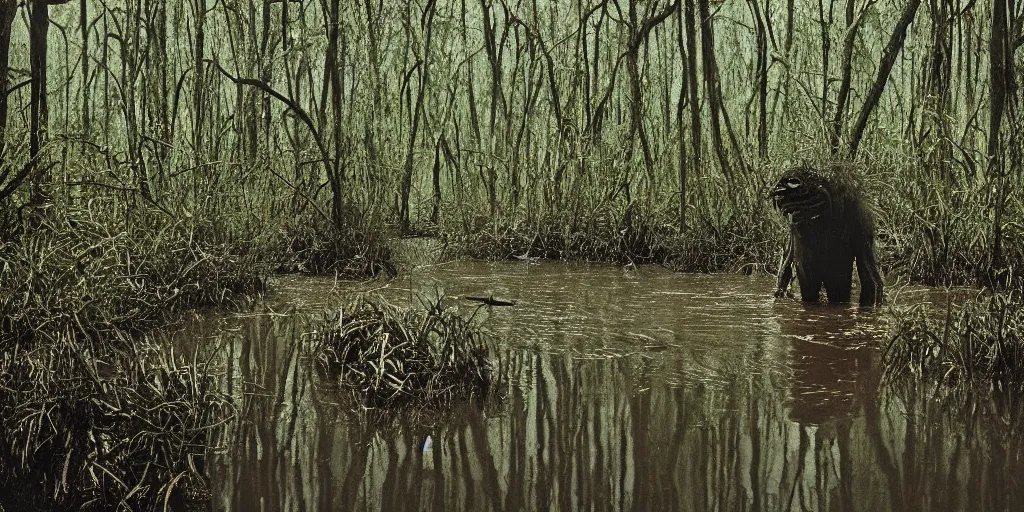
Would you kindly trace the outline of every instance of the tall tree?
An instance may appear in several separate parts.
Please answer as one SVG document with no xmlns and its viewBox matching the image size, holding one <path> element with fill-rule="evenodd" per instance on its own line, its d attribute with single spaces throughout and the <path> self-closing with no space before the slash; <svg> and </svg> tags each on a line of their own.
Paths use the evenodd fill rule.
<svg viewBox="0 0 1024 512">
<path fill-rule="evenodd" d="M 193 149 L 197 166 L 204 160 L 204 120 L 206 115 L 205 78 L 205 49 L 206 17 L 207 13 L 206 0 L 193 0 L 193 18 L 196 31 L 194 45 L 194 69 L 193 108 L 194 116 Z"/>
<path fill-rule="evenodd" d="M 88 139 L 91 133 L 90 119 L 89 86 L 90 81 L 89 68 L 89 64 L 91 57 L 89 53 L 89 34 L 88 11 L 87 0 L 80 0 L 80 22 L 82 52 L 81 50 L 82 81 L 81 86 L 82 110 L 81 114 L 83 138 Z"/>
<path fill-rule="evenodd" d="M 997 269 L 1002 268 L 1002 227 L 1009 187 L 1001 143 L 1001 130 L 1007 105 L 1013 102 L 1015 89 L 1014 79 L 1013 30 L 1014 0 L 995 0 L 993 4 L 993 13 L 989 46 L 990 58 L 990 107 L 988 140 L 986 153 L 990 183 L 994 183 L 995 193 L 992 251 L 992 268 Z"/>
<path fill-rule="evenodd" d="M 877 75 L 868 93 L 857 119 L 850 144 L 850 155 L 855 156 L 872 112 L 877 105 L 899 53 L 902 51 L 908 27 L 913 21 L 922 0 L 909 0 L 903 11 L 891 36 L 883 52 Z"/>
<path fill-rule="evenodd" d="M 627 72 L 629 79 L 629 105 L 630 109 L 629 152 L 632 153 L 632 141 L 635 136 L 640 142 L 644 164 L 649 180 L 653 182 L 654 174 L 654 163 L 650 144 L 644 122 L 644 101 L 639 64 L 639 54 L 652 30 L 667 19 L 675 10 L 678 6 L 678 1 L 674 1 L 659 13 L 642 19 L 638 17 L 636 0 L 630 0 L 628 10 L 628 27 L 630 35 L 626 52 Z M 656 1 L 653 8 L 657 7 Z"/>
<path fill-rule="evenodd" d="M 49 23 L 48 10 L 48 0 L 34 0 L 30 3 L 29 22 L 29 42 L 31 83 L 30 104 L 30 156 L 33 161 L 38 161 L 42 146 L 47 141 L 48 135 L 47 68 L 47 47 Z M 35 173 L 31 190 L 32 203 L 41 204 L 48 200 L 48 194 L 45 188 L 49 181 L 48 171 Z"/>
<path fill-rule="evenodd" d="M 841 78 L 839 91 L 837 97 L 835 110 L 829 135 L 831 151 L 835 155 L 840 149 L 840 140 L 852 84 L 853 58 L 853 52 L 861 20 L 868 7 L 872 4 L 874 0 L 868 0 L 861 12 L 860 16 L 855 15 L 855 0 L 847 0 L 845 12 L 846 32 L 843 43 Z"/>
<path fill-rule="evenodd" d="M 725 151 L 722 137 L 721 116 L 722 112 L 721 93 L 717 63 L 714 52 L 713 20 L 709 7 L 709 0 L 698 0 L 698 4 L 701 21 L 700 27 L 701 33 L 703 73 L 705 86 L 705 93 L 709 101 L 712 136 L 712 143 L 724 176 L 730 183 L 735 179 Z"/>
<path fill-rule="evenodd" d="M 766 18 L 770 15 L 770 11 L 766 8 L 763 13 L 759 4 L 759 0 L 748 0 L 755 22 L 755 33 L 757 53 L 756 62 L 756 89 L 758 109 L 757 139 L 758 157 L 762 162 L 767 160 L 768 154 L 767 100 L 768 60 Z M 848 0 L 851 4 L 853 0 Z"/>
<path fill-rule="evenodd" d="M 697 64 L 698 44 L 696 26 L 696 0 L 685 0 L 686 65 L 689 71 L 687 82 L 687 87 L 690 107 L 691 139 L 693 150 L 693 167 L 700 177 L 702 159 L 702 130 L 700 100 L 698 93 Z"/>
<path fill-rule="evenodd" d="M 415 147 L 424 107 L 424 101 L 429 80 L 431 40 L 433 31 L 433 21 L 436 9 L 436 0 L 428 0 L 420 18 L 420 29 L 424 34 L 424 41 L 421 49 L 422 55 L 417 57 L 417 62 L 414 67 L 419 68 L 419 80 L 413 112 L 412 128 L 410 132 L 401 186 L 400 222 L 404 232 L 408 231 L 410 224 L 410 201 Z"/>
</svg>

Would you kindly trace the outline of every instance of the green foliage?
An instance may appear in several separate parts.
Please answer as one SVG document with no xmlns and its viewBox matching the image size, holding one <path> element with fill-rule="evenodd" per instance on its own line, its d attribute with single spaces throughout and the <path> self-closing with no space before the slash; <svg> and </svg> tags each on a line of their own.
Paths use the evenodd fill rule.
<svg viewBox="0 0 1024 512">
<path fill-rule="evenodd" d="M 108 333 L 104 341 L 93 344 L 63 334 L 29 349 L 13 346 L 0 353 L 0 478 L 38 507 L 81 510 L 110 510 L 123 505 L 135 510 L 163 510 L 166 504 L 177 510 L 185 503 L 208 499 L 204 462 L 208 445 L 212 443 L 215 430 L 234 413 L 230 397 L 217 392 L 217 378 L 196 360 L 184 365 L 160 352 L 154 344 Z M 32 496 L 47 496 L 45 505 Z"/>
<path fill-rule="evenodd" d="M 944 320 L 935 319 L 923 306 L 916 306 L 898 317 L 895 329 L 884 359 L 887 377 L 896 380 L 912 376 L 922 376 L 946 384 L 954 385 L 981 382 L 1003 385 L 1024 385 L 1024 302 L 1018 293 L 1000 293 L 955 307 L 949 303 Z"/>
<path fill-rule="evenodd" d="M 59 509 L 107 510 L 124 505 L 136 510 L 156 509 L 203 497 L 205 485 L 202 463 L 214 429 L 232 414 L 230 399 L 216 392 L 217 378 L 195 361 L 187 364 L 166 355 L 140 334 L 170 321 L 183 310 L 208 306 L 232 306 L 263 290 L 263 279 L 255 253 L 240 250 L 221 234 L 213 235 L 207 222 L 171 218 L 158 211 L 130 210 L 121 219 L 93 204 L 91 208 L 53 208 L 46 211 L 29 211 L 20 231 L 12 233 L 0 247 L 0 474 L 5 482 L 28 482 L 23 488 L 27 501 L 46 495 L 51 501 L 46 506 Z"/>
<path fill-rule="evenodd" d="M 166 320 L 183 309 L 229 304 L 264 289 L 260 267 L 251 254 L 239 254 L 228 242 L 212 243 L 203 239 L 201 226 L 181 220 L 171 219 L 159 212 L 145 211 L 130 213 L 123 223 L 102 217 L 87 209 L 68 209 L 49 212 L 36 217 L 37 226 L 27 229 L 16 239 L 0 245 L 0 335 L 23 341 L 52 333 L 69 334 L 81 338 L 101 338 L 105 333 L 123 330 L 138 332 Z"/>
<path fill-rule="evenodd" d="M 361 298 L 342 307 L 336 316 L 327 320 L 320 330 L 321 345 L 318 351 L 318 361 L 342 386 L 352 390 L 367 406 L 384 408 L 408 405 L 442 405 L 458 399 L 487 397 L 492 386 L 492 371 L 487 336 L 469 319 L 464 319 L 456 310 L 444 308 L 442 299 L 424 302 L 421 308 L 400 308 L 379 298 L 369 299 Z"/>
</svg>

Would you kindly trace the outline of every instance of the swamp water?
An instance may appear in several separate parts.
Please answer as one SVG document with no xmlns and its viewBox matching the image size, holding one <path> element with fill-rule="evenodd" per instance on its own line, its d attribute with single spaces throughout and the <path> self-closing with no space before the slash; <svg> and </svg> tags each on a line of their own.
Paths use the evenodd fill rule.
<svg viewBox="0 0 1024 512">
<path fill-rule="evenodd" d="M 209 462 L 214 509 L 247 511 L 364 510 L 1011 510 L 1024 506 L 1024 461 L 1009 409 L 991 397 L 966 400 L 936 398 L 931 387 L 917 391 L 880 384 L 887 329 L 886 315 L 847 307 L 810 306 L 771 298 L 774 282 L 767 277 L 677 274 L 661 268 L 526 262 L 454 262 L 414 267 L 390 283 L 339 283 L 327 278 L 283 277 L 271 284 L 275 291 L 258 309 L 244 314 L 208 316 L 180 334 L 199 341 L 199 353 L 222 371 L 224 391 L 234 396 L 239 411 Z M 470 404 L 410 421 L 372 422 L 312 366 L 308 350 L 316 320 L 337 309 L 341 295 L 373 287 L 395 302 L 442 292 L 468 315 L 477 307 L 455 296 L 480 295 L 518 301 L 514 307 L 482 307 L 476 315 L 495 336 L 504 398 L 481 409 Z M 898 302 L 945 302 L 935 291 L 904 291 Z"/>
</svg>

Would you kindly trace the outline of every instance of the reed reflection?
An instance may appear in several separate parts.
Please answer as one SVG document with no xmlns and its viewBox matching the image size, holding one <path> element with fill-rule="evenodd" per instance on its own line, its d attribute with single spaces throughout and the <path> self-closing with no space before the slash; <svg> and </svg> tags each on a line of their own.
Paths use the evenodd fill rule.
<svg viewBox="0 0 1024 512">
<path fill-rule="evenodd" d="M 345 402 L 335 386 L 311 371 L 301 341 L 309 326 L 306 314 L 255 314 L 215 322 L 202 337 L 225 367 L 224 389 L 235 397 L 240 413 L 208 465 L 218 510 L 1004 510 L 1023 497 L 1024 454 L 1007 419 L 1012 408 L 982 401 L 965 406 L 878 385 L 883 326 L 876 317 L 850 309 L 780 304 L 747 295 L 716 296 L 712 305 L 693 307 L 689 298 L 663 294 L 651 299 L 620 300 L 615 308 L 636 307 L 629 317 L 655 319 L 660 330 L 639 331 L 631 321 L 616 334 L 614 351 L 597 351 L 615 325 L 615 310 L 602 309 L 603 295 L 579 307 L 602 315 L 602 330 L 591 329 L 594 338 L 582 341 L 537 310 L 517 318 L 520 332 L 544 333 L 541 346 L 558 346 L 560 351 L 508 346 L 502 354 L 501 373 L 511 385 L 502 403 L 483 409 L 469 404 L 422 421 L 402 417 L 382 426 Z M 681 287 L 694 294 L 724 286 L 741 289 L 750 281 L 721 282 L 674 277 L 649 282 L 651 294 Z M 566 287 L 549 267 L 541 280 L 555 288 Z M 652 302 L 662 309 L 642 313 Z M 475 266 L 459 273 L 472 278 Z M 551 304 L 570 300 L 557 294 Z M 715 327 L 730 315 L 734 322 Z"/>
</svg>

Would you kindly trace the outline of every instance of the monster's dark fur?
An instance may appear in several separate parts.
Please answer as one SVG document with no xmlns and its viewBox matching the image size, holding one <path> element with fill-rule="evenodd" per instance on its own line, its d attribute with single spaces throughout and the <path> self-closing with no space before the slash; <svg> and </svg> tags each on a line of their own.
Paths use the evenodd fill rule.
<svg viewBox="0 0 1024 512">
<path fill-rule="evenodd" d="M 855 260 L 861 285 L 860 303 L 863 307 L 881 303 L 883 296 L 883 283 L 879 273 L 874 251 L 875 227 L 872 213 L 863 201 L 849 169 L 834 165 L 820 170 L 807 166 L 801 166 L 789 171 L 779 179 L 771 194 L 775 206 L 789 218 L 790 238 L 780 267 L 776 297 L 791 296 L 789 288 L 793 275 L 792 267 L 795 263 L 803 301 L 817 302 L 823 285 L 830 303 L 849 302 L 852 288 L 852 268 Z"/>
</svg>

